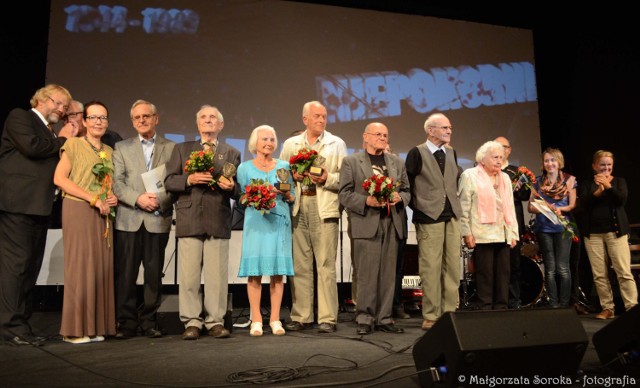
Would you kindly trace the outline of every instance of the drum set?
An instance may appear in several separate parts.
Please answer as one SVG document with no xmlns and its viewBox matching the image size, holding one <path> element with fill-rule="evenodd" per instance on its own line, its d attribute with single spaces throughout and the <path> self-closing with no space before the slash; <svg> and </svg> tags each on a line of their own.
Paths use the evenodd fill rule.
<svg viewBox="0 0 640 388">
<path fill-rule="evenodd" d="M 520 287 L 521 308 L 530 308 L 544 303 L 548 303 L 548 297 L 546 292 L 544 274 L 544 266 L 541 253 L 534 232 L 528 228 L 526 232 L 521 236 L 520 261 L 521 276 Z M 459 307 L 462 309 L 473 309 L 474 305 L 473 301 L 476 294 L 473 255 L 473 249 L 469 249 L 461 240 L 461 273 L 459 295 Z"/>
</svg>

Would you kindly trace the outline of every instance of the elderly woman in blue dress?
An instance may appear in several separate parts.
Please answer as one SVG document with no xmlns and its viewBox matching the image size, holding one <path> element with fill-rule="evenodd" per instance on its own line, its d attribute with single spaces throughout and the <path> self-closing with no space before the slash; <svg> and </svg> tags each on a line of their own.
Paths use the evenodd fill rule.
<svg viewBox="0 0 640 388">
<path fill-rule="evenodd" d="M 263 213 L 250 206 L 246 208 L 244 218 L 242 250 L 238 277 L 248 277 L 247 289 L 252 319 L 250 336 L 259 336 L 263 335 L 261 307 L 262 276 L 270 276 L 270 328 L 273 335 L 284 335 L 285 331 L 279 317 L 284 288 L 284 276 L 293 276 L 291 206 L 296 199 L 292 191 L 281 191 L 275 188 L 277 183 L 281 182 L 278 178 L 277 171 L 283 169 L 288 171 L 290 167 L 288 161 L 276 159 L 272 156 L 278 144 L 275 129 L 267 125 L 261 125 L 254 129 L 250 136 L 248 144 L 249 151 L 256 157 L 240 164 L 237 173 L 237 180 L 243 191 L 241 202 L 246 198 L 246 189 L 253 179 L 260 179 L 274 186 L 273 190 L 276 194 L 276 206 Z M 286 183 L 294 185 L 290 174 Z"/>
<path fill-rule="evenodd" d="M 476 152 L 476 167 L 465 170 L 460 177 L 459 193 L 462 210 L 461 221 L 461 234 L 467 247 L 474 250 L 475 258 L 475 270 L 477 294 L 481 309 L 507 309 L 510 275 L 510 249 L 514 247 L 519 239 L 518 226 L 516 218 L 511 181 L 508 175 L 502 171 L 503 153 L 503 145 L 495 141 L 490 141 L 483 144 Z"/>
</svg>

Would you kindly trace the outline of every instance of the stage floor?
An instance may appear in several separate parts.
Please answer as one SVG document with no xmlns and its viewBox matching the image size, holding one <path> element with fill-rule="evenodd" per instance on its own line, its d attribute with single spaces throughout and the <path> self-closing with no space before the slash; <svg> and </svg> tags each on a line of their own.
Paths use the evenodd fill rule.
<svg viewBox="0 0 640 388">
<path fill-rule="evenodd" d="M 250 337 L 248 328 L 234 327 L 231 338 L 219 339 L 204 336 L 196 341 L 183 341 L 180 334 L 170 334 L 158 339 L 140 337 L 124 340 L 107 338 L 106 342 L 75 345 L 62 342 L 57 334 L 60 322 L 60 312 L 38 312 L 32 319 L 33 326 L 49 338 L 42 347 L 0 345 L 0 387 L 132 387 L 141 386 L 164 387 L 202 387 L 249 386 L 259 383 L 281 386 L 315 387 L 322 386 L 382 386 L 415 387 L 420 386 L 412 353 L 413 348 L 425 333 L 421 328 L 422 318 L 415 314 L 409 319 L 398 320 L 397 325 L 405 329 L 405 334 L 391 334 L 378 332 L 365 336 L 357 336 L 353 313 L 341 312 L 337 332 L 333 334 L 318 334 L 316 330 L 289 333 L 279 338 L 266 330 L 262 337 Z M 613 321 L 596 320 L 592 314 L 587 316 L 576 316 L 589 338 L 587 349 L 580 363 L 580 374 L 592 378 L 604 378 L 612 375 L 612 371 L 601 365 L 592 341 L 593 334 Z M 520 360 L 534 371 L 541 369 L 544 362 L 562 362 L 550 354 L 547 360 Z M 233 319 L 237 326 L 247 320 L 246 309 L 233 310 Z M 600 386 L 580 381 L 573 382 L 575 387 Z M 289 311 L 285 308 L 281 311 L 282 320 L 288 320 Z M 553 330 L 552 326 L 539 330 Z"/>
</svg>

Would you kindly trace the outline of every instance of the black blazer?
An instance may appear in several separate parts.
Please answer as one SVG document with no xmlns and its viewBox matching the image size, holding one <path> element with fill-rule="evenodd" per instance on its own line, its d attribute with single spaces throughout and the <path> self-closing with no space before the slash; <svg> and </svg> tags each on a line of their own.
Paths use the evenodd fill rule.
<svg viewBox="0 0 640 388">
<path fill-rule="evenodd" d="M 0 210 L 11 213 L 45 216 L 50 216 L 55 196 L 55 187 L 53 183 L 53 175 L 59 159 L 59 150 L 65 142 L 66 138 L 55 136 L 47 127 L 33 110 L 25 110 L 17 108 L 10 112 L 5 122 L 0 145 Z"/>
</svg>

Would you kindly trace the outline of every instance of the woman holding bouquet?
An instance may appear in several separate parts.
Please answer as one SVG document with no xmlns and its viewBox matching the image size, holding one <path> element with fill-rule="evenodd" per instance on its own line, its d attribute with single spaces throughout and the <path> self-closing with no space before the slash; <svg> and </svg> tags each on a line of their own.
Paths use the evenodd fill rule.
<svg viewBox="0 0 640 388">
<path fill-rule="evenodd" d="M 93 101 L 85 104 L 83 124 L 88 129 L 85 136 L 68 139 L 60 152 L 61 156 L 54 175 L 54 183 L 63 190 L 62 223 L 64 250 L 64 298 L 60 333 L 63 337 L 63 341 L 74 344 L 104 341 L 105 335 L 115 335 L 116 329 L 113 260 L 113 227 L 111 216 L 117 203 L 117 198 L 111 191 L 111 179 L 113 174 L 112 149 L 100 141 L 108 126 L 108 110 L 102 102 Z M 98 175 L 91 170 L 99 167 L 102 172 Z"/>
<path fill-rule="evenodd" d="M 467 247 L 474 250 L 477 294 L 481 309 L 507 309 L 508 305 L 510 276 L 510 249 L 514 248 L 519 240 L 518 227 L 514 204 L 511 180 L 502 170 L 504 150 L 501 143 L 494 141 L 487 141 L 476 152 L 476 167 L 465 170 L 461 176 L 459 193 L 462 210 L 461 221 L 461 234 Z"/>
<path fill-rule="evenodd" d="M 290 175 L 288 162 L 272 158 L 278 143 L 274 128 L 263 124 L 253 130 L 248 142 L 249 151 L 255 155 L 254 159 L 246 161 L 240 164 L 237 171 L 238 182 L 243 191 L 240 201 L 247 206 L 244 217 L 242 251 L 238 277 L 248 277 L 247 290 L 250 306 L 252 322 L 250 332 L 250 336 L 261 336 L 263 323 L 260 305 L 262 283 L 262 276 L 270 276 L 270 299 L 271 305 L 270 325 L 273 335 L 284 335 L 285 331 L 280 320 L 280 310 L 284 287 L 283 276 L 294 276 L 292 254 L 292 230 L 290 205 L 296 200 L 291 190 L 278 190 L 276 184 L 280 183 L 294 185 Z M 247 191 L 252 191 L 252 187 L 257 185 L 262 194 L 247 195 Z M 275 193 L 275 202 L 271 197 Z"/>
<path fill-rule="evenodd" d="M 608 257 L 617 277 L 620 289 L 620 293 L 626 310 L 633 308 L 637 303 L 638 292 L 635 281 L 630 269 L 630 253 L 628 242 L 630 227 L 624 207 L 627 200 L 628 192 L 625 179 L 612 176 L 614 157 L 611 152 L 600 150 L 594 154 L 592 167 L 594 172 L 594 177 L 592 181 L 585 182 L 580 191 L 580 205 L 584 210 L 585 220 L 583 233 L 585 246 L 592 269 L 594 280 L 602 311 L 595 316 L 596 319 L 613 319 L 615 311 L 612 290 L 608 275 Z"/>
<path fill-rule="evenodd" d="M 574 231 L 569 224 L 569 213 L 574 209 L 576 202 L 576 178 L 562 171 L 564 164 L 564 157 L 560 150 L 552 148 L 546 148 L 542 154 L 542 175 L 536 178 L 536 182 L 533 186 L 528 208 L 530 213 L 536 214 L 534 230 L 541 249 L 544 265 L 546 290 L 549 301 L 550 307 L 569 307 L 571 288 L 570 253 Z M 544 212 L 549 210 L 556 214 L 560 222 L 555 224 Z M 560 279 L 559 285 L 556 276 Z"/>
</svg>

